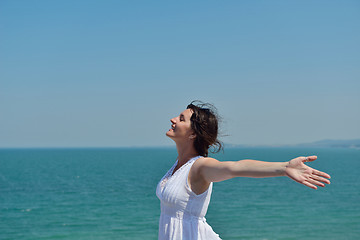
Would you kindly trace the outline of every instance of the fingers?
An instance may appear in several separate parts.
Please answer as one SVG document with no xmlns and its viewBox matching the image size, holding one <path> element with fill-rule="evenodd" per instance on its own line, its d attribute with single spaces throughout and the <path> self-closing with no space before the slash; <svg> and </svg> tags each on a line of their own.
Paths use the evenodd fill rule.
<svg viewBox="0 0 360 240">
<path fill-rule="evenodd" d="M 317 189 L 317 186 L 324 187 L 325 187 L 325 184 L 321 182 L 315 180 L 311 178 L 306 179 L 308 180 L 303 181 L 303 184 L 311 188 L 316 189 Z"/>
<path fill-rule="evenodd" d="M 310 177 L 310 179 L 309 177 L 306 181 L 314 185 L 316 185 L 321 187 L 325 187 L 325 184 Z"/>
<path fill-rule="evenodd" d="M 330 184 L 330 182 L 329 180 L 324 178 L 317 175 L 312 174 L 310 175 L 301 183 L 313 189 L 317 189 L 317 186 L 324 187 L 325 187 L 325 184 L 323 183 Z"/>
<path fill-rule="evenodd" d="M 313 174 L 319 176 L 324 177 L 330 179 L 331 178 L 329 174 L 328 176 L 328 174 L 317 170 L 313 170 Z"/>
<path fill-rule="evenodd" d="M 317 159 L 317 156 L 308 156 L 306 157 L 301 157 L 303 162 L 309 162 L 313 161 Z"/>
<path fill-rule="evenodd" d="M 312 184 L 307 181 L 305 181 L 301 184 L 305 184 L 304 185 L 316 190 L 318 188 L 316 186 Z"/>
<path fill-rule="evenodd" d="M 329 180 L 322 177 L 315 175 L 310 176 L 311 180 L 312 179 L 323 183 L 330 184 L 330 181 Z"/>
</svg>

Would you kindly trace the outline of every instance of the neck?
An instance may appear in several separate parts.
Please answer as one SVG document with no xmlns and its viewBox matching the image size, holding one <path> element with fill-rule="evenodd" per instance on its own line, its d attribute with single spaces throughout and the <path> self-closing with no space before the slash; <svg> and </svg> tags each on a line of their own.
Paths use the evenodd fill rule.
<svg viewBox="0 0 360 240">
<path fill-rule="evenodd" d="M 190 142 L 190 145 L 189 143 L 185 144 L 181 144 L 177 143 L 176 145 L 178 154 L 178 163 L 180 166 L 184 164 L 192 158 L 195 157 L 199 155 L 196 151 L 193 145 L 193 142 Z"/>
</svg>

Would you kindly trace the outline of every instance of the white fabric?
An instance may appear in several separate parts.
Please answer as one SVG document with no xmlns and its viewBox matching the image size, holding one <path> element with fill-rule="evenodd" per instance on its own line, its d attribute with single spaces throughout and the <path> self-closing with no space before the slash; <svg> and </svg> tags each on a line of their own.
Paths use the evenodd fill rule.
<svg viewBox="0 0 360 240">
<path fill-rule="evenodd" d="M 197 195 L 191 190 L 188 184 L 188 175 L 191 167 L 196 160 L 202 156 L 199 156 L 191 159 L 173 174 L 174 169 L 177 164 L 177 160 L 172 167 L 164 176 L 159 183 L 156 190 L 156 194 L 160 200 L 161 204 L 161 213 L 159 223 L 159 231 L 158 240 L 221 240 L 219 237 L 207 223 L 205 217 L 210 200 L 212 189 L 212 183 L 204 193 Z"/>
</svg>

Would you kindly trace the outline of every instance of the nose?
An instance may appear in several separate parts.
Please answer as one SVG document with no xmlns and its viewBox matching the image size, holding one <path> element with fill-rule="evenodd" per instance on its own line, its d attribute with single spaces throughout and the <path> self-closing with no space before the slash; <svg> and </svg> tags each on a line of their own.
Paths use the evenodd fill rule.
<svg viewBox="0 0 360 240">
<path fill-rule="evenodd" d="M 170 119 L 171 123 L 175 124 L 176 122 L 175 118 L 171 118 L 173 119 Z"/>
</svg>

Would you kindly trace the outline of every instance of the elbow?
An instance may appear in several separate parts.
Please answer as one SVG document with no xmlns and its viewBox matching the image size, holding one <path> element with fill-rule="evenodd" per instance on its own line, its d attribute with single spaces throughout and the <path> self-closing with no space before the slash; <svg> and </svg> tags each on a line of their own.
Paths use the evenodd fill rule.
<svg viewBox="0 0 360 240">
<path fill-rule="evenodd" d="M 232 178 L 239 177 L 250 177 L 255 178 L 259 177 L 257 175 L 252 173 L 252 166 L 253 160 L 247 159 L 238 161 L 232 163 L 231 170 L 230 170 Z"/>
<path fill-rule="evenodd" d="M 230 179 L 231 178 L 242 177 L 241 164 L 238 163 L 240 162 L 232 162 L 228 164 L 230 165 L 228 166 L 227 167 L 227 171 Z"/>
</svg>

